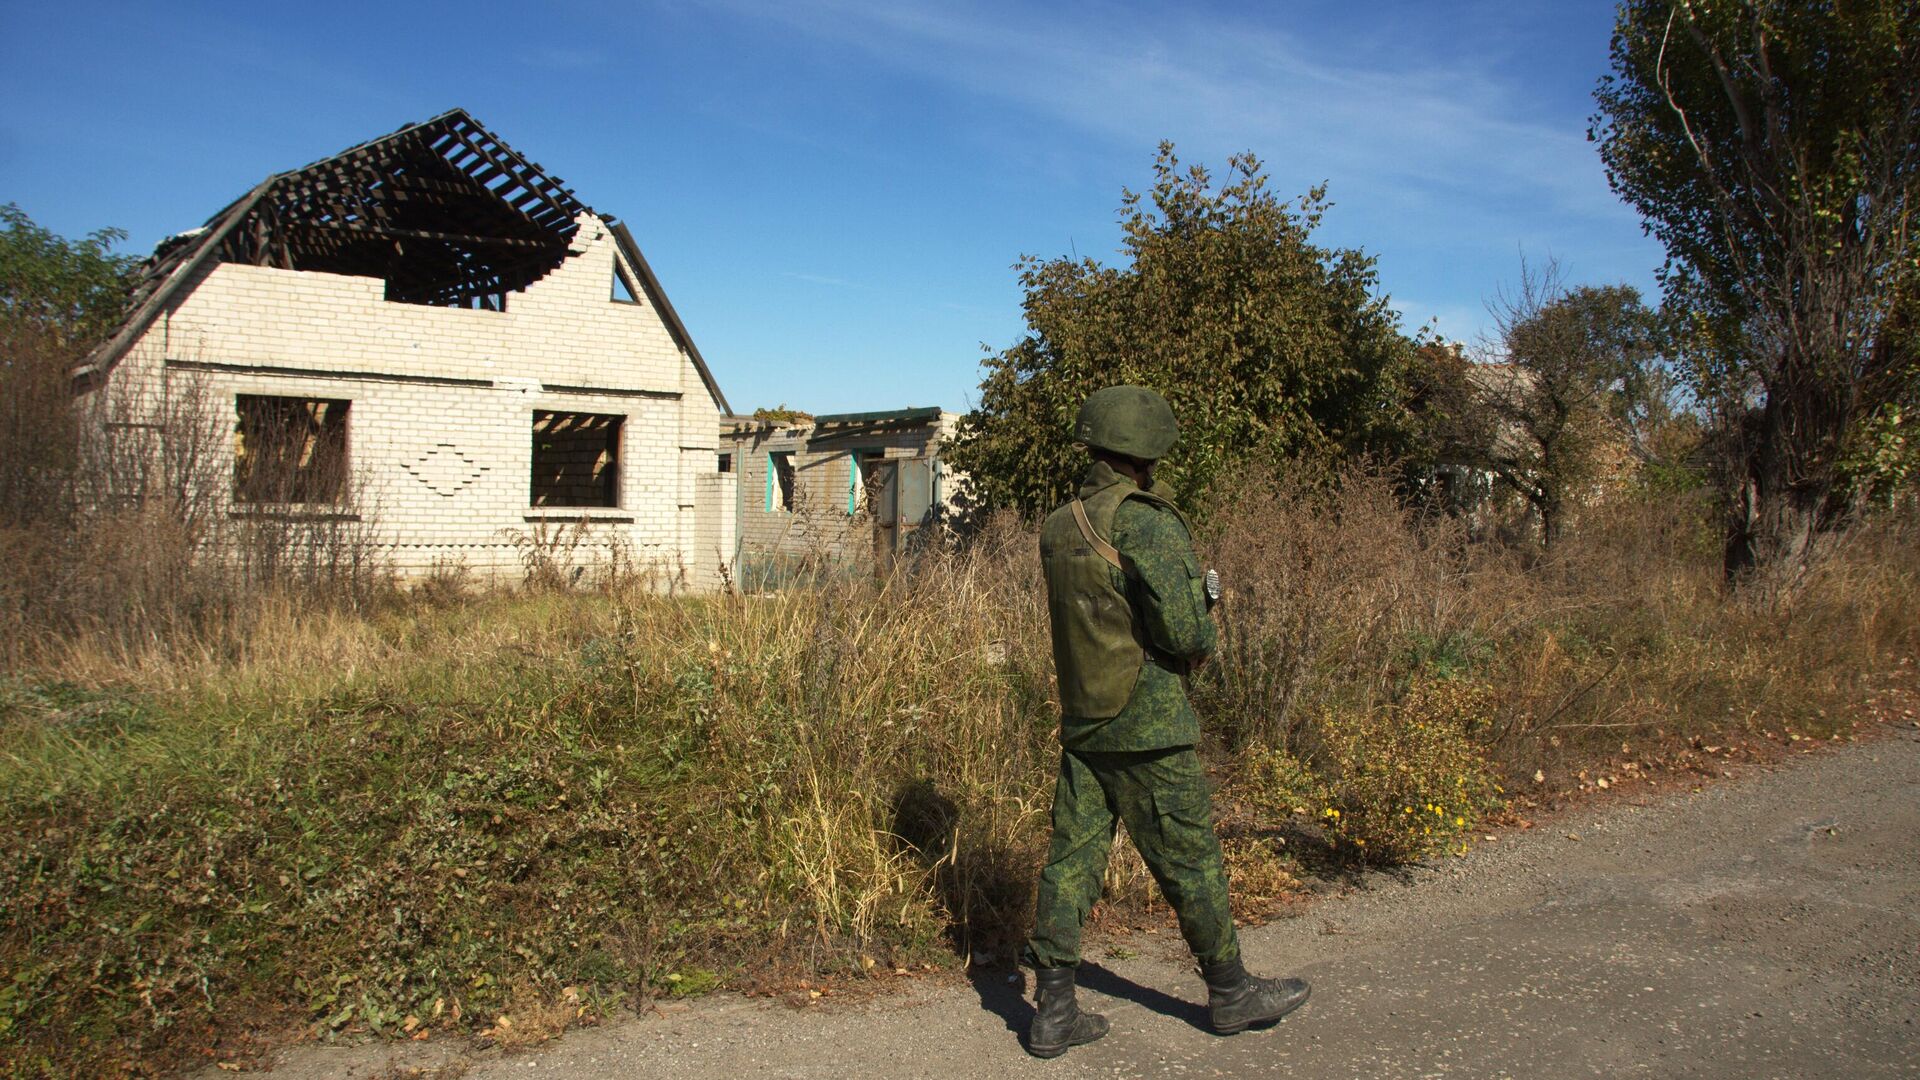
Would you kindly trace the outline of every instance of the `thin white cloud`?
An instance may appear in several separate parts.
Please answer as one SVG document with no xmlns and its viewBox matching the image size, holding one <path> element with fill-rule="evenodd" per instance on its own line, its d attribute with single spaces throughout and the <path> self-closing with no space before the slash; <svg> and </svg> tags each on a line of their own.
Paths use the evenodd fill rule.
<svg viewBox="0 0 1920 1080">
<path fill-rule="evenodd" d="M 1470 66 L 1440 66 L 1360 48 L 1334 60 L 1295 34 L 1264 21 L 1182 12 L 1178 5 L 1142 12 L 1033 5 L 1002 8 L 911 0 L 802 0 L 770 6 L 735 0 L 734 11 L 782 22 L 798 33 L 856 48 L 885 63 L 1123 141 L 1175 136 L 1193 161 L 1244 148 L 1259 149 L 1276 177 L 1296 187 L 1331 179 L 1336 198 L 1382 198 L 1407 189 L 1450 190 L 1482 202 L 1522 200 L 1553 212 L 1617 219 L 1628 213 L 1609 192 L 1579 123 L 1547 125 L 1527 118 L 1527 89 Z"/>
</svg>

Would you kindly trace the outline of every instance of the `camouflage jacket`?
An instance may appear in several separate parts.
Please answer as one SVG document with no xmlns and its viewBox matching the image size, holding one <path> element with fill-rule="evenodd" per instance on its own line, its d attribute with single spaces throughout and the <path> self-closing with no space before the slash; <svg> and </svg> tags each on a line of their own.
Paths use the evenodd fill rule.
<svg viewBox="0 0 1920 1080">
<path fill-rule="evenodd" d="M 1218 636 L 1207 610 L 1199 565 L 1187 528 L 1178 514 L 1144 499 L 1125 499 L 1115 512 L 1109 541 L 1132 565 L 1135 573 L 1119 581 L 1136 617 L 1148 655 L 1126 704 L 1116 717 L 1097 719 L 1062 716 L 1061 741 L 1067 749 L 1093 751 L 1134 751 L 1195 744 L 1199 739 L 1199 720 L 1187 697 L 1183 674 L 1191 663 L 1212 653 Z M 1109 485 L 1133 483 L 1102 462 L 1093 463 L 1078 491 L 1083 501 Z M 1152 492 L 1171 503 L 1170 492 L 1157 483 Z"/>
</svg>

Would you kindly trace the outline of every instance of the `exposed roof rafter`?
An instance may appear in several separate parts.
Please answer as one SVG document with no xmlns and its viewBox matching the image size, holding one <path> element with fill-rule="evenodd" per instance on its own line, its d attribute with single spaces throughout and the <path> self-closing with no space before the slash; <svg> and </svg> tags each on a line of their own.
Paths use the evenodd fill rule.
<svg viewBox="0 0 1920 1080">
<path fill-rule="evenodd" d="M 192 232 L 164 241 L 137 272 L 127 315 L 117 332 L 73 372 L 77 381 L 90 385 L 104 376 L 205 266 L 225 262 L 382 278 L 392 301 L 455 306 L 500 306 L 505 294 L 524 289 L 556 268 L 570 255 L 579 214 L 590 211 L 569 188 L 457 108 L 264 181 Z M 610 215 L 597 215 L 615 231 L 616 241 L 723 412 L 727 405 L 712 375 L 625 228 Z"/>
</svg>

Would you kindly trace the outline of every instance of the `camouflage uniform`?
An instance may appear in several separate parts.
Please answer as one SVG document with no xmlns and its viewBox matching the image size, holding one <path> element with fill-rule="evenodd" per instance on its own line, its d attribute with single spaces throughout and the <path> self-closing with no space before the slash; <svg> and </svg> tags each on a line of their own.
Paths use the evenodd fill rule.
<svg viewBox="0 0 1920 1080">
<path fill-rule="evenodd" d="M 1216 640 L 1187 526 L 1158 484 L 1144 499 L 1126 492 L 1113 512 L 1110 541 L 1134 572 L 1111 569 L 1113 585 L 1125 595 L 1143 655 L 1138 675 L 1118 714 L 1108 717 L 1062 716 L 1062 754 L 1052 810 L 1052 842 L 1037 896 L 1036 930 L 1027 947 L 1027 960 L 1039 969 L 1070 967 L 1078 963 L 1082 924 L 1099 895 L 1117 820 L 1122 822 L 1175 912 L 1187 943 L 1203 965 L 1231 961 L 1239 957 L 1220 845 L 1212 827 L 1209 784 L 1193 747 L 1199 736 L 1198 719 L 1187 697 L 1183 678 L 1191 663 L 1212 653 Z M 1106 464 L 1095 462 L 1078 491 L 1083 504 L 1094 501 L 1114 484 L 1134 485 Z"/>
</svg>

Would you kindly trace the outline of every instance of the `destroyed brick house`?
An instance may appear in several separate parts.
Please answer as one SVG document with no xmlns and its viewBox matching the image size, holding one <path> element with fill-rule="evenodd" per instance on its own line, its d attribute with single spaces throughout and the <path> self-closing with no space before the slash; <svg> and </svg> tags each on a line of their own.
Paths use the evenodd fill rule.
<svg viewBox="0 0 1920 1080">
<path fill-rule="evenodd" d="M 192 388 L 217 426 L 224 515 L 298 521 L 378 516 L 376 533 L 392 567 L 405 574 L 452 562 L 485 573 L 518 571 L 530 537 L 570 529 L 586 550 L 620 552 L 679 587 L 708 588 L 724 581 L 734 549 L 735 478 L 716 469 L 720 420 L 730 412 L 721 389 L 626 226 L 584 204 L 559 181 L 464 113 L 457 109 L 264 181 L 195 230 L 166 240 L 142 268 L 124 325 L 74 373 L 82 400 L 132 402 L 115 415 L 135 417 Z"/>
<path fill-rule="evenodd" d="M 747 585 L 769 583 L 798 566 L 818 563 L 883 570 L 949 523 L 962 480 L 942 458 L 942 449 L 958 421 L 957 414 L 929 407 L 780 418 L 731 416 L 720 419 L 719 469 L 736 478 L 738 562 Z"/>
</svg>

